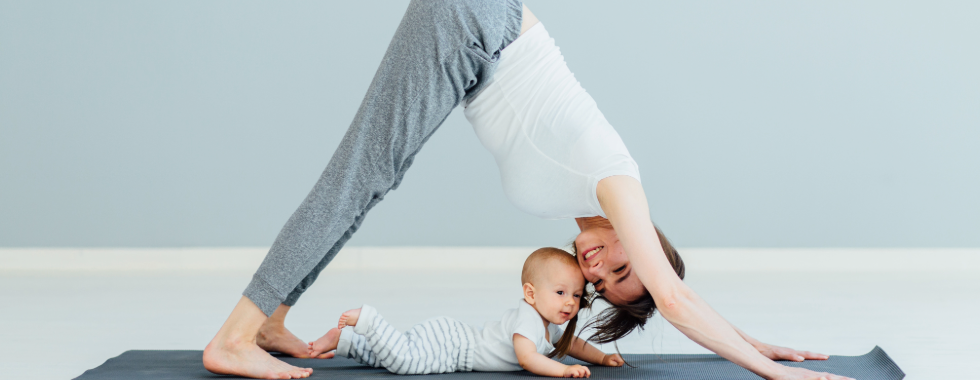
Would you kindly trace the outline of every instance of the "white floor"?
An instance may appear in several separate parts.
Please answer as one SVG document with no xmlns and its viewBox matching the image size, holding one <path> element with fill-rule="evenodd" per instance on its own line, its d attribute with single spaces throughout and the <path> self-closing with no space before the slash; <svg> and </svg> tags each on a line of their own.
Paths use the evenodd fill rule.
<svg viewBox="0 0 980 380">
<path fill-rule="evenodd" d="M 980 275 L 973 254 L 877 252 L 865 254 L 882 256 L 882 267 L 851 267 L 845 270 L 814 269 L 805 263 L 761 271 L 690 265 L 687 282 L 729 321 L 763 341 L 832 354 L 860 355 L 880 344 L 912 379 L 969 378 L 976 376 L 972 363 L 979 355 Z M 50 253 L 0 249 L 0 315 L 4 328 L 0 330 L 0 365 L 6 378 L 72 378 L 114 356 L 131 349 L 202 349 L 232 309 L 261 255 L 261 250 L 242 251 L 237 262 L 222 268 L 175 269 L 166 265 L 125 267 L 101 265 L 99 253 L 87 255 L 84 261 L 97 264 L 78 271 L 62 266 L 56 271 L 43 271 L 24 262 L 24 257 L 56 267 L 67 261 Z M 296 306 L 286 325 L 303 339 L 313 340 L 334 324 L 340 312 L 367 302 L 377 307 L 390 322 L 403 329 L 432 316 L 447 315 L 475 325 L 497 318 L 504 309 L 514 307 L 520 294 L 519 267 L 513 265 L 525 251 L 518 249 L 485 249 L 469 252 L 451 265 L 437 265 L 447 249 L 414 249 L 384 249 L 384 253 L 412 257 L 414 264 L 406 265 L 353 251 L 344 252 Z M 619 344 L 622 352 L 690 353 L 705 352 L 659 318 L 651 321 L 646 331 Z M 888 263 L 890 257 L 917 257 L 924 262 L 945 261 L 947 265 L 922 264 L 918 271 Z M 760 259 L 743 250 L 713 250 L 739 262 Z M 156 263 L 174 262 L 175 255 L 151 251 Z M 694 254 L 689 261 L 694 265 L 709 256 Z M 207 258 L 208 252 L 195 252 L 193 256 Z"/>
</svg>

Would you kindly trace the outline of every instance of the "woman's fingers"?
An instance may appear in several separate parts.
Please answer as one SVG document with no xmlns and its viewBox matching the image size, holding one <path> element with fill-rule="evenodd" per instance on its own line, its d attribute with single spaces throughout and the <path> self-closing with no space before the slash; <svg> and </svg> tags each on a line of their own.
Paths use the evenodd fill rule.
<svg viewBox="0 0 980 380">
<path fill-rule="evenodd" d="M 776 346 L 769 346 L 768 350 L 769 352 L 763 354 L 773 360 L 782 360 L 801 361 L 805 359 L 801 356 L 797 354 L 797 351 L 789 348 Z"/>
<path fill-rule="evenodd" d="M 819 373 L 818 376 L 820 376 L 813 379 L 815 380 L 856 380 L 849 377 L 841 376 L 828 373 Z"/>
<path fill-rule="evenodd" d="M 829 357 L 829 355 L 817 353 L 807 351 L 803 351 L 798 353 L 800 354 L 798 355 L 802 355 L 802 357 L 808 360 L 827 360 Z"/>
<path fill-rule="evenodd" d="M 825 360 L 829 358 L 829 356 L 824 354 L 815 353 L 807 351 L 800 351 L 789 348 L 769 345 L 765 350 L 760 351 L 765 356 L 773 360 L 788 360 L 800 362 L 806 360 Z"/>
<path fill-rule="evenodd" d="M 830 374 L 831 373 L 822 373 L 820 379 L 823 380 L 855 380 L 853 379 L 848 377 Z"/>
<path fill-rule="evenodd" d="M 797 361 L 812 360 L 825 360 L 829 358 L 829 356 L 824 354 L 815 353 L 807 351 L 801 351 L 791 350 L 790 357 L 785 359 Z"/>
<path fill-rule="evenodd" d="M 824 372 L 816 372 L 808 369 L 796 367 L 784 367 L 784 372 L 780 375 L 776 377 L 776 379 L 783 380 L 855 380 L 849 377 L 836 375 Z"/>
</svg>

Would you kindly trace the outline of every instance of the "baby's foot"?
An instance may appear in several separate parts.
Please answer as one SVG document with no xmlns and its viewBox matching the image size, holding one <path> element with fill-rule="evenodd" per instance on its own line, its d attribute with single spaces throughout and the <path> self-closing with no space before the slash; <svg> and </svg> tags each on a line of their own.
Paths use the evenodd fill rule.
<svg viewBox="0 0 980 380">
<path fill-rule="evenodd" d="M 313 342 L 309 342 L 309 357 L 320 359 L 328 359 L 334 357 L 335 353 L 333 351 L 337 348 L 339 340 L 341 334 L 341 330 L 337 328 L 333 328 L 320 338 Z"/>
<path fill-rule="evenodd" d="M 361 309 L 357 308 L 358 309 L 353 309 L 343 313 L 340 318 L 338 324 L 338 328 L 341 329 L 347 326 L 355 326 L 357 322 Z"/>
</svg>

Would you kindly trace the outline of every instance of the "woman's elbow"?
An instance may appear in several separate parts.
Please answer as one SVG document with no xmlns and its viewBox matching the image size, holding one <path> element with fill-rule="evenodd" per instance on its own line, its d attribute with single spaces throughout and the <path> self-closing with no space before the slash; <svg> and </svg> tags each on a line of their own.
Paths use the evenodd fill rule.
<svg viewBox="0 0 980 380">
<path fill-rule="evenodd" d="M 669 315 L 670 316 L 678 314 L 681 310 L 682 306 L 676 295 L 669 295 L 661 298 L 657 303 L 657 307 L 660 312 L 664 317 L 669 319 Z"/>
<path fill-rule="evenodd" d="M 686 314 L 692 304 L 693 297 L 690 291 L 682 289 L 674 289 L 673 291 L 665 292 L 665 294 L 659 294 L 655 299 L 657 307 L 664 318 L 670 321 L 676 318 L 681 318 Z"/>
</svg>

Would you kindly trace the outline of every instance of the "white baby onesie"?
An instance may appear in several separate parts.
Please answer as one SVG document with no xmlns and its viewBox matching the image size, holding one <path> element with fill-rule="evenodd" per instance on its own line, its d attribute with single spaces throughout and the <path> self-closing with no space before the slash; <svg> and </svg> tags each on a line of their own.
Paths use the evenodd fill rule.
<svg viewBox="0 0 980 380">
<path fill-rule="evenodd" d="M 522 370 L 518 363 L 513 344 L 513 334 L 519 334 L 530 340 L 535 344 L 537 352 L 545 355 L 551 352 L 563 333 L 562 329 L 554 324 L 548 323 L 547 332 L 550 336 L 546 337 L 546 332 L 542 318 L 534 308 L 522 299 L 517 309 L 507 309 L 500 321 L 487 322 L 482 331 L 476 335 L 476 341 L 474 349 L 473 371 L 517 371 Z"/>
<path fill-rule="evenodd" d="M 605 216 L 596 196 L 596 186 L 601 179 L 615 175 L 626 175 L 640 180 L 638 168 L 618 134 L 603 116 L 592 97 L 584 90 L 568 68 L 559 49 L 542 24 L 538 23 L 501 51 L 496 71 L 484 89 L 468 102 L 464 112 L 481 142 L 494 156 L 498 165 L 504 190 L 511 202 L 524 211 L 548 219 Z"/>
</svg>

